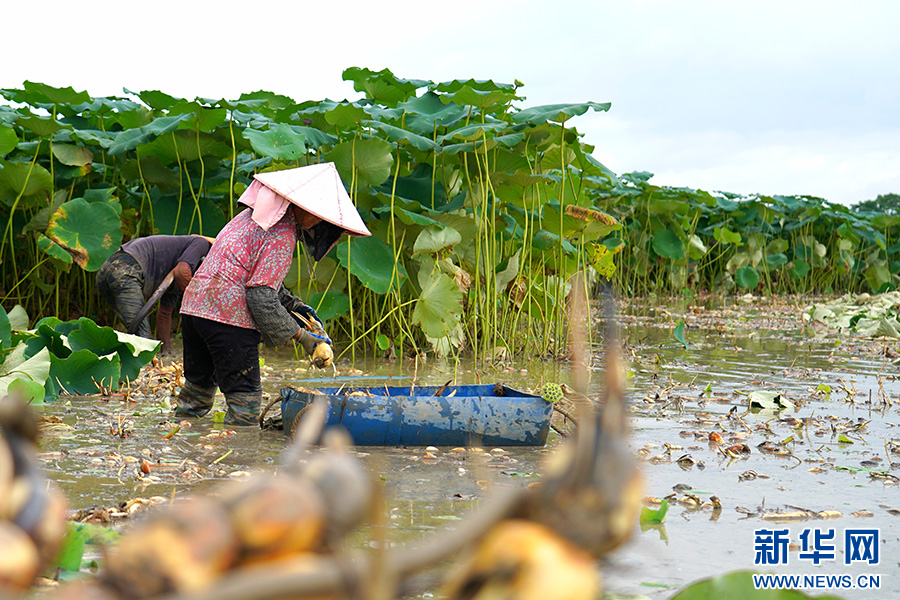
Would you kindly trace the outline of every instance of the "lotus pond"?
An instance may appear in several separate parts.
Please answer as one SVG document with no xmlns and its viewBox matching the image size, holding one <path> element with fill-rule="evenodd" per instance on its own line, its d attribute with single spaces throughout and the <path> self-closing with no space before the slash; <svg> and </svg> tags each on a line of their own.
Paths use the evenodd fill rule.
<svg viewBox="0 0 900 600">
<path fill-rule="evenodd" d="M 631 443 L 642 464 L 647 507 L 656 508 L 664 498 L 670 508 L 663 522 L 636 522 L 632 540 L 601 563 L 605 588 L 613 596 L 668 598 L 692 581 L 728 571 L 754 569 L 755 529 L 790 529 L 789 564 L 764 568 L 768 573 L 881 574 L 881 590 L 830 590 L 842 598 L 900 598 L 900 478 L 900 420 L 899 343 L 892 339 L 865 339 L 802 323 L 801 315 L 808 300 L 747 298 L 635 303 L 623 308 L 621 322 L 630 369 Z M 287 439 L 282 431 L 228 430 L 211 418 L 175 424 L 169 417 L 166 398 L 177 385 L 177 366 L 155 371 L 154 380 L 128 396 L 68 396 L 44 407 L 42 458 L 52 478 L 59 482 L 74 509 L 114 512 L 127 500 L 207 490 L 224 478 L 238 478 L 256 468 L 275 465 Z M 357 448 L 359 457 L 382 480 L 393 541 L 411 540 L 427 531 L 452 526 L 496 485 L 528 485 L 558 440 L 554 435 L 546 448 L 469 449 Z M 439 385 L 455 377 L 458 383 L 499 382 L 533 390 L 548 382 L 569 382 L 568 366 L 559 362 L 505 363 L 474 370 L 469 365 L 398 361 L 338 366 L 338 377 L 371 377 L 374 385 L 387 378 Z M 264 390 L 275 397 L 281 386 L 324 376 L 299 364 L 288 351 L 265 355 Z M 880 529 L 880 563 L 843 565 L 842 531 L 852 528 Z M 836 558 L 816 566 L 798 556 L 802 530 L 835 530 Z M 591 394 L 602 384 L 602 371 L 593 373 Z M 354 542 L 365 544 L 365 531 Z"/>
</svg>

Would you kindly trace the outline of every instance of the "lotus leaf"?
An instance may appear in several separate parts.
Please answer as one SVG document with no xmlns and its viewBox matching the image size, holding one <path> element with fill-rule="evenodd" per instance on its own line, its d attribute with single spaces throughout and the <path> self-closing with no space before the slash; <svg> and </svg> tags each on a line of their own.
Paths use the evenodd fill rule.
<svg viewBox="0 0 900 600">
<path fill-rule="evenodd" d="M 735 282 L 741 287 L 752 289 L 755 289 L 759 283 L 759 274 L 752 266 L 742 266 L 735 271 Z"/>
<path fill-rule="evenodd" d="M 119 356 L 115 354 L 108 357 L 99 357 L 89 350 L 83 349 L 72 353 L 66 359 L 50 355 L 50 367 L 52 376 L 47 379 L 47 386 L 51 396 L 55 396 L 62 392 L 70 394 L 91 394 L 99 392 L 98 384 L 112 389 L 117 389 L 120 375 L 120 363 Z"/>
<path fill-rule="evenodd" d="M 448 335 L 459 323 L 461 312 L 462 293 L 454 280 L 438 271 L 433 271 L 426 281 L 414 309 L 412 318 L 415 323 L 419 324 L 426 335 L 431 338 L 442 338 Z"/>
<path fill-rule="evenodd" d="M 93 161 L 93 153 L 85 147 L 67 144 L 55 144 L 52 148 L 53 155 L 64 165 L 75 166 L 85 166 L 90 165 Z"/>
<path fill-rule="evenodd" d="M 209 198 L 200 198 L 196 205 L 191 199 L 179 203 L 176 197 L 168 195 L 160 198 L 155 201 L 154 219 L 153 224 L 159 234 L 182 235 L 193 233 L 211 236 L 215 236 L 227 222 L 227 218 L 218 207 Z"/>
<path fill-rule="evenodd" d="M 253 148 L 258 154 L 284 160 L 296 160 L 307 154 L 306 137 L 304 133 L 297 131 L 291 125 L 279 124 L 265 131 L 245 130 L 243 136 L 250 141 Z"/>
<path fill-rule="evenodd" d="M 35 203 L 38 195 L 50 192 L 53 188 L 52 178 L 49 172 L 43 167 L 37 164 L 22 162 L 0 161 L 0 200 L 10 205 L 19 197 L 32 197 L 31 203 Z"/>
<path fill-rule="evenodd" d="M 38 248 L 45 253 L 63 265 L 70 265 L 73 261 L 72 255 L 61 246 L 40 233 L 36 234 Z"/>
<path fill-rule="evenodd" d="M 349 238 L 345 241 L 340 242 L 337 247 L 337 257 L 343 267 L 366 287 L 379 294 L 384 294 L 390 289 L 394 270 L 394 257 L 390 247 L 376 236 L 361 238 Z M 407 275 L 402 263 L 397 263 L 401 279 Z"/>
<path fill-rule="evenodd" d="M 421 231 L 414 244 L 413 250 L 413 254 L 436 254 L 447 248 L 451 248 L 462 241 L 461 234 L 454 229 L 449 227 L 440 228 L 434 227 L 427 227 Z"/>
<path fill-rule="evenodd" d="M 65 203 L 51 215 L 46 234 L 49 239 L 63 247 L 85 271 L 95 271 L 120 247 L 122 240 L 121 220 L 113 207 L 99 202 L 89 203 L 80 197 Z"/>
<path fill-rule="evenodd" d="M 319 317 L 323 322 L 330 319 L 342 317 L 350 312 L 350 300 L 348 296 L 342 292 L 330 290 L 323 293 L 317 292 L 310 295 L 305 301 L 315 309 Z"/>
<path fill-rule="evenodd" d="M 0 157 L 4 156 L 16 148 L 19 141 L 15 131 L 12 127 L 0 126 Z"/>
<path fill-rule="evenodd" d="M 611 103 L 586 102 L 578 104 L 555 104 L 532 107 L 518 112 L 513 115 L 513 121 L 517 123 L 526 123 L 532 125 L 536 125 L 551 121 L 559 123 L 564 123 L 571 118 L 575 116 L 579 116 L 591 109 L 598 112 L 604 112 L 610 109 Z"/>
<path fill-rule="evenodd" d="M 191 115 L 187 114 L 176 115 L 156 118 L 150 123 L 139 128 L 126 130 L 119 133 L 109 148 L 109 153 L 114 156 L 122 154 L 139 146 L 150 142 L 159 136 L 175 131 L 181 122 L 190 119 Z"/>
<path fill-rule="evenodd" d="M 369 125 L 383 132 L 387 138 L 395 142 L 406 142 L 417 149 L 424 151 L 434 151 L 439 147 L 438 144 L 427 138 L 417 134 L 386 123 L 375 121 L 369 121 Z"/>
<path fill-rule="evenodd" d="M 383 140 L 372 138 L 360 139 L 356 139 L 338 144 L 324 156 L 326 160 L 334 162 L 345 185 L 349 185 L 355 181 L 357 188 L 362 189 L 379 185 L 389 178 L 394 159 L 390 145 Z"/>
<path fill-rule="evenodd" d="M 26 359 L 27 351 L 25 343 L 17 345 L 0 366 L 0 397 L 5 396 L 11 384 L 17 380 L 31 381 L 43 386 L 50 373 L 50 352 L 45 348 Z M 32 391 L 31 386 L 25 386 L 26 391 Z M 39 395 L 43 399 L 43 394 Z"/>
<path fill-rule="evenodd" d="M 669 228 L 658 230 L 653 236 L 652 241 L 652 247 L 656 254 L 662 257 L 676 260 L 685 258 L 684 244 L 679 236 Z"/>
<path fill-rule="evenodd" d="M 452 102 L 444 103 L 439 95 L 429 91 L 414 99 L 409 100 L 399 105 L 409 115 L 406 120 L 406 126 L 411 130 L 423 135 L 432 135 L 438 127 L 450 127 L 457 123 L 465 117 L 466 113 L 464 108 Z"/>
<path fill-rule="evenodd" d="M 344 102 L 339 104 L 335 104 L 327 109 L 324 114 L 325 121 L 330 125 L 340 128 L 351 128 L 368 119 L 369 115 L 364 108 L 358 105 L 347 102 Z"/>
<path fill-rule="evenodd" d="M 799 259 L 795 259 L 791 264 L 792 267 L 789 271 L 792 276 L 797 279 L 801 279 L 807 275 L 810 270 L 810 266 L 808 262 Z"/>
<path fill-rule="evenodd" d="M 753 391 L 748 394 L 749 402 L 751 408 L 758 408 L 770 410 L 782 410 L 786 408 L 792 408 L 793 404 L 785 398 L 780 392 L 768 391 Z"/>
<path fill-rule="evenodd" d="M 725 226 L 720 226 L 713 229 L 713 237 L 722 244 L 732 244 L 739 245 L 741 242 L 741 236 L 739 232 L 730 230 Z"/>
<path fill-rule="evenodd" d="M 343 71 L 342 78 L 346 81 L 354 81 L 354 90 L 367 93 L 367 97 L 389 106 L 394 106 L 410 97 L 415 95 L 416 90 L 431 83 L 424 80 L 411 80 L 397 78 L 388 68 L 375 72 L 365 68 L 351 67 Z"/>
</svg>

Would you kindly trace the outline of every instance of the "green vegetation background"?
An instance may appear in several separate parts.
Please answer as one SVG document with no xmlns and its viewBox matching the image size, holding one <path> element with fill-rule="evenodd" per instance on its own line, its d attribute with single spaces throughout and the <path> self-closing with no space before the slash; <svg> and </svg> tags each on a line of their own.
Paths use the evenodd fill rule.
<svg viewBox="0 0 900 600">
<path fill-rule="evenodd" d="M 95 294 L 93 273 L 125 240 L 154 233 L 215 235 L 237 210 L 236 201 L 255 173 L 332 160 L 374 237 L 343 240 L 325 259 L 313 265 L 300 246 L 287 284 L 328 318 L 330 330 L 354 355 L 433 351 L 448 355 L 468 350 L 485 359 L 514 353 L 559 354 L 566 344 L 566 298 L 574 281 L 589 288 L 608 276 L 622 295 L 690 295 L 704 292 L 831 293 L 895 289 L 897 282 L 897 197 L 891 194 L 850 209 L 815 197 L 738 195 L 652 185 L 646 172 L 616 174 L 597 161 L 571 120 L 589 111 L 608 111 L 609 102 L 522 107 L 519 82 L 410 80 L 354 66 L 342 73 L 365 98 L 355 101 L 297 101 L 271 92 L 247 93 L 236 100 L 175 98 L 160 91 L 128 92 L 128 97 L 92 97 L 83 92 L 26 81 L 21 89 L 0 90 L 7 103 L 0 106 L 0 293 L 5 308 L 20 304 L 33 316 L 85 317 L 109 322 Z"/>
</svg>

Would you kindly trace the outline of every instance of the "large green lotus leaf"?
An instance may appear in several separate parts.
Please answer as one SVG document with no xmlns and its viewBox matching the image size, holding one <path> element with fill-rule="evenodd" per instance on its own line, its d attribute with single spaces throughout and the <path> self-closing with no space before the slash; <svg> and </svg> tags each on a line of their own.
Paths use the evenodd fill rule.
<svg viewBox="0 0 900 600">
<path fill-rule="evenodd" d="M 306 300 L 307 304 L 313 307 L 316 311 L 318 316 L 323 322 L 333 318 L 344 316 L 350 312 L 350 301 L 348 296 L 342 292 L 330 290 L 325 292 L 317 292 L 310 295 Z"/>
<path fill-rule="evenodd" d="M 49 350 L 44 348 L 29 358 L 25 358 L 26 349 L 25 344 L 19 344 L 6 358 L 0 369 L 0 397 L 5 396 L 11 384 L 18 379 L 35 382 L 43 386 L 49 375 L 51 368 L 50 364 L 51 358 Z"/>
<path fill-rule="evenodd" d="M 414 95 L 417 89 L 428 85 L 430 81 L 420 80 L 411 80 L 398 78 L 387 68 L 377 72 L 365 68 L 351 67 L 342 72 L 342 79 L 346 81 L 354 81 L 354 90 L 366 93 L 367 97 L 387 106 L 394 106 Z"/>
<path fill-rule="evenodd" d="M 44 384 L 32 379 L 27 379 L 20 377 L 12 381 L 9 385 L 6 393 L 17 396 L 22 399 L 25 403 L 32 405 L 37 405 L 44 404 L 46 393 L 46 389 Z"/>
<path fill-rule="evenodd" d="M 809 263 L 803 260 L 799 259 L 794 259 L 791 264 L 792 268 L 789 268 L 789 273 L 796 279 L 801 279 L 807 275 L 810 271 L 810 267 Z"/>
<path fill-rule="evenodd" d="M 24 116 L 17 119 L 16 124 L 30 131 L 40 137 L 49 136 L 66 127 L 57 120 L 50 118 L 35 116 Z"/>
<path fill-rule="evenodd" d="M 26 162 L 0 161 L 0 199 L 11 205 L 20 195 L 26 197 L 49 193 L 53 188 L 52 176 L 43 166 Z"/>
<path fill-rule="evenodd" d="M 153 118 L 153 113 L 148 107 L 141 105 L 136 105 L 132 107 L 121 107 L 123 109 L 113 115 L 121 126 L 123 130 L 138 128 L 145 126 L 152 122 Z"/>
<path fill-rule="evenodd" d="M 438 145 L 430 139 L 417 134 L 386 123 L 371 120 L 368 124 L 384 133 L 387 138 L 396 142 L 407 142 L 418 150 L 427 151 L 432 151 L 437 149 Z"/>
<path fill-rule="evenodd" d="M 405 123 L 408 128 L 422 135 L 432 135 L 437 127 L 448 127 L 454 125 L 465 117 L 467 110 L 454 103 L 444 103 L 439 96 L 433 92 L 426 92 L 417 98 L 411 99 L 399 105 L 400 108 L 407 112 L 408 116 Z"/>
<path fill-rule="evenodd" d="M 504 292 L 506 288 L 518 275 L 520 262 L 519 257 L 521 250 L 517 250 L 514 255 L 498 264 L 495 270 L 496 290 L 498 294 Z"/>
<path fill-rule="evenodd" d="M 526 123 L 530 125 L 539 125 L 549 121 L 563 123 L 575 116 L 579 116 L 592 109 L 598 112 L 610 110 L 611 103 L 586 102 L 574 104 L 554 104 L 530 107 L 512 115 L 513 123 Z"/>
<path fill-rule="evenodd" d="M 331 105 L 324 113 L 324 118 L 327 123 L 340 129 L 351 129 L 363 121 L 369 119 L 369 114 L 360 106 L 347 102 Z"/>
<path fill-rule="evenodd" d="M 227 222 L 227 218 L 219 206 L 215 205 L 210 199 L 204 197 L 195 205 L 193 200 L 189 198 L 181 201 L 180 209 L 177 197 L 165 196 L 154 200 L 154 219 L 153 224 L 158 234 L 177 235 L 184 235 L 195 233 L 211 236 L 215 236 Z"/>
<path fill-rule="evenodd" d="M 784 265 L 788 262 L 787 256 L 783 253 L 778 253 L 774 254 L 766 254 L 766 262 L 768 266 L 776 268 L 780 267 Z"/>
<path fill-rule="evenodd" d="M 223 107 L 211 107 L 203 106 L 197 102 L 181 100 L 170 108 L 170 114 L 177 114 L 182 113 L 191 115 L 191 119 L 187 121 L 188 128 L 195 131 L 198 129 L 203 132 L 212 132 L 218 127 L 225 125 L 228 114 L 228 109 Z"/>
<path fill-rule="evenodd" d="M 36 233 L 37 242 L 38 248 L 42 251 L 65 265 L 70 265 L 73 261 L 72 255 L 61 246 L 41 233 Z"/>
<path fill-rule="evenodd" d="M 4 308 L 0 305 L 0 348 L 4 349 L 10 347 L 10 343 L 12 334 L 12 328 L 8 314 Z"/>
<path fill-rule="evenodd" d="M 113 389 L 117 389 L 120 375 L 120 360 L 117 354 L 106 357 L 99 357 L 89 350 L 83 349 L 74 352 L 66 358 L 62 358 L 50 355 L 50 375 L 48 380 L 58 392 L 65 392 L 69 394 L 89 394 L 98 393 L 98 384 Z"/>
<path fill-rule="evenodd" d="M 427 216 L 395 205 L 392 212 L 391 205 L 385 205 L 373 208 L 372 211 L 377 214 L 385 214 L 389 215 L 393 212 L 394 216 L 403 223 L 407 225 L 432 226 L 440 226 L 439 222 L 432 218 Z"/>
<path fill-rule="evenodd" d="M 176 166 L 181 163 L 204 159 L 207 165 L 211 164 L 213 158 L 230 159 L 233 151 L 230 142 L 225 142 L 213 134 L 205 132 L 198 133 L 190 130 L 180 129 L 168 135 L 160 136 L 145 145 L 140 151 L 141 158 L 152 156 L 158 157 L 164 164 Z"/>
<path fill-rule="evenodd" d="M 137 129 L 126 130 L 119 133 L 109 149 L 109 154 L 118 155 L 151 141 L 157 137 L 175 131 L 180 123 L 191 118 L 190 113 L 172 116 L 160 117 L 148 124 Z"/>
<path fill-rule="evenodd" d="M 751 290 L 756 288 L 759 282 L 759 274 L 752 266 L 744 266 L 737 269 L 735 273 L 735 281 L 739 286 L 751 289 Z"/>
<path fill-rule="evenodd" d="M 163 164 L 158 156 L 145 156 L 142 152 L 140 160 L 131 160 L 120 163 L 119 171 L 124 177 L 134 180 L 141 180 L 149 186 L 157 186 L 164 192 L 178 190 L 182 181 L 181 176 L 177 168 L 170 168 Z"/>
<path fill-rule="evenodd" d="M 88 149 L 82 146 L 78 146 L 69 144 L 54 144 L 52 148 L 52 152 L 59 162 L 65 165 L 72 166 L 85 166 L 90 165 L 93 161 L 93 153 Z"/>
<path fill-rule="evenodd" d="M 21 305 L 17 304 L 8 312 L 8 317 L 12 331 L 27 331 L 29 323 L 29 318 L 25 309 Z"/>
<path fill-rule="evenodd" d="M 25 81 L 23 85 L 25 92 L 23 95 L 17 96 L 17 101 L 34 105 L 45 104 L 68 105 L 84 103 L 90 102 L 91 98 L 89 94 L 85 91 L 77 92 L 71 87 L 59 88 L 42 83 L 36 82 Z"/>
<path fill-rule="evenodd" d="M 452 102 L 462 106 L 473 106 L 481 108 L 488 108 L 498 104 L 503 104 L 518 98 L 517 97 L 514 90 L 500 89 L 480 90 L 468 85 L 464 85 L 454 92 L 445 94 L 441 97 L 448 102 Z"/>
<path fill-rule="evenodd" d="M 421 231 L 414 244 L 413 250 L 413 254 L 435 254 L 446 248 L 451 248 L 462 241 L 461 233 L 449 227 L 445 227 L 441 229 L 434 227 L 427 227 Z"/>
<path fill-rule="evenodd" d="M 864 273 L 866 281 L 873 292 L 878 293 L 885 291 L 886 285 L 892 282 L 892 274 L 890 270 L 887 266 L 881 263 L 877 263 L 869 266 Z"/>
<path fill-rule="evenodd" d="M 74 351 L 86 349 L 100 356 L 110 354 L 116 350 L 120 343 L 115 330 L 110 327 L 100 327 L 89 318 L 83 317 L 77 320 L 78 327 L 67 334 L 69 345 Z"/>
<path fill-rule="evenodd" d="M 18 138 L 15 131 L 12 127 L 0 126 L 0 157 L 4 156 L 16 148 L 18 142 Z"/>
<path fill-rule="evenodd" d="M 345 185 L 349 186 L 354 179 L 354 171 L 356 174 L 356 183 L 358 188 L 363 189 L 383 183 L 390 176 L 394 160 L 391 147 L 386 141 L 375 138 L 356 139 L 338 144 L 329 152 L 325 156 L 325 160 L 334 162 Z"/>
<path fill-rule="evenodd" d="M 274 126 L 265 131 L 259 131 L 248 129 L 244 130 L 243 135 L 250 143 L 256 153 L 261 155 L 283 160 L 296 160 L 307 154 L 306 138 L 305 134 L 294 130 L 292 126 L 282 123 Z"/>
<path fill-rule="evenodd" d="M 160 110 L 165 110 L 170 108 L 176 104 L 180 99 L 158 90 L 145 90 L 138 93 L 125 89 L 124 92 L 138 96 L 143 102 L 153 109 Z"/>
<path fill-rule="evenodd" d="M 460 320 L 461 312 L 462 293 L 454 280 L 438 271 L 434 271 L 424 285 L 413 312 L 413 322 L 418 323 L 426 335 L 432 338 L 440 338 L 445 336 L 456 327 Z"/>
<path fill-rule="evenodd" d="M 314 127 L 291 125 L 291 129 L 298 134 L 302 134 L 305 138 L 307 147 L 312 148 L 318 148 L 327 145 L 333 145 L 338 142 L 338 138 L 335 136 L 322 131 Z"/>
<path fill-rule="evenodd" d="M 453 140 L 460 140 L 469 141 L 482 140 L 484 136 L 490 137 L 500 132 L 509 127 L 508 123 L 501 121 L 495 121 L 484 123 L 477 123 L 463 126 L 448 133 L 440 137 L 438 141 L 442 144 L 445 142 Z"/>
<path fill-rule="evenodd" d="M 120 345 L 116 349 L 120 362 L 120 370 L 119 381 L 132 381 L 138 378 L 142 367 L 152 361 L 161 348 L 161 342 L 114 330 Z"/>
<path fill-rule="evenodd" d="M 47 237 L 61 246 L 70 253 L 77 264 L 87 271 L 96 271 L 121 245 L 123 235 L 120 217 L 111 205 L 98 202 L 90 203 L 81 198 L 77 198 L 63 204 L 51 217 L 46 233 Z"/>
<path fill-rule="evenodd" d="M 741 235 L 738 231 L 733 231 L 724 226 L 714 227 L 713 234 L 714 238 L 721 243 L 726 244 L 732 244 L 739 245 L 741 242 Z"/>
<path fill-rule="evenodd" d="M 368 288 L 379 294 L 385 294 L 390 288 L 395 262 L 392 249 L 384 242 L 376 236 L 360 238 L 350 238 L 339 243 L 336 250 L 338 259 L 342 265 L 346 269 Z M 402 263 L 398 263 L 401 281 L 407 274 Z"/>
<path fill-rule="evenodd" d="M 677 260 L 685 257 L 684 242 L 671 229 L 663 229 L 658 231 L 653 235 L 652 246 L 657 255 L 663 257 Z"/>
<path fill-rule="evenodd" d="M 544 251 L 556 247 L 561 243 L 563 250 L 567 253 L 575 252 L 576 248 L 567 240 L 554 233 L 543 229 L 539 229 L 534 234 L 532 240 L 532 244 L 536 249 Z"/>
</svg>

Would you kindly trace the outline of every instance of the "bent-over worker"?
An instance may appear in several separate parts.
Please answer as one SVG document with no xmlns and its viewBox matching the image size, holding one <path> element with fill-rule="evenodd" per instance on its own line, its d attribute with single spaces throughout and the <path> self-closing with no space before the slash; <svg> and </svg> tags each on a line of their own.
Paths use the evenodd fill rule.
<svg viewBox="0 0 900 600">
<path fill-rule="evenodd" d="M 343 233 L 359 236 L 370 235 L 346 192 L 332 163 L 255 175 L 255 180 L 238 201 L 250 207 L 237 215 L 220 232 L 212 249 L 186 290 L 181 310 L 184 347 L 184 384 L 176 400 L 176 415 L 204 416 L 212 408 L 216 387 L 223 393 L 227 407 L 225 423 L 232 425 L 256 425 L 262 393 L 259 363 L 259 342 L 275 347 L 292 339 L 299 341 L 307 353 L 312 353 L 318 343 L 332 343 L 325 335 L 318 336 L 299 324 L 292 312 L 314 322 L 319 333 L 324 335 L 324 327 L 314 311 L 283 286 L 298 241 L 303 240 L 313 259 L 318 261 L 334 246 Z"/>
<path fill-rule="evenodd" d="M 199 235 L 155 235 L 134 239 L 126 243 L 109 258 L 97 272 L 96 281 L 100 297 L 111 305 L 114 311 L 123 322 L 126 330 L 130 328 L 144 305 L 168 274 L 174 270 L 174 283 L 161 299 L 156 318 L 156 332 L 162 342 L 162 352 L 171 351 L 171 322 L 173 310 L 201 262 L 210 250 L 211 240 Z M 140 336 L 152 339 L 149 320 L 146 316 L 135 331 Z"/>
</svg>

